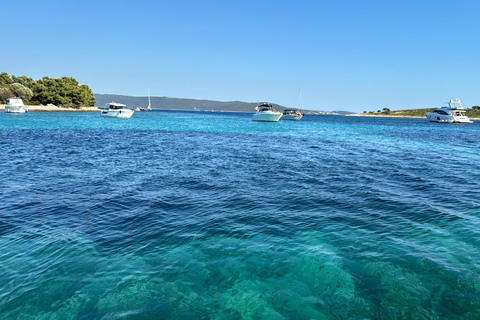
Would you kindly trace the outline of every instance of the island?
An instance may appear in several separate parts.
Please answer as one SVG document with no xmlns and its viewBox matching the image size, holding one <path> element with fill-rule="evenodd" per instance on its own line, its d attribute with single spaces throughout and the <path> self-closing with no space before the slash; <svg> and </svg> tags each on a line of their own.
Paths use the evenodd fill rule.
<svg viewBox="0 0 480 320">
<path fill-rule="evenodd" d="M 24 76 L 17 77 L 4 72 L 0 74 L 0 110 L 4 110 L 5 106 L 6 100 L 13 97 L 18 97 L 22 99 L 25 105 L 27 105 L 29 111 L 64 111 L 79 112 L 100 111 L 96 106 L 96 100 L 91 89 L 86 84 L 80 85 L 78 81 L 72 77 L 52 78 L 47 77 L 37 80 Z"/>
<path fill-rule="evenodd" d="M 439 108 L 432 108 L 410 109 L 392 111 L 386 107 L 381 110 L 368 112 L 364 111 L 363 113 L 355 114 L 350 114 L 346 116 L 350 116 L 373 117 L 396 118 L 414 118 L 425 119 L 427 113 L 434 111 Z M 466 115 L 472 120 L 480 120 L 480 106 L 474 106 L 471 108 L 467 108 Z"/>
</svg>

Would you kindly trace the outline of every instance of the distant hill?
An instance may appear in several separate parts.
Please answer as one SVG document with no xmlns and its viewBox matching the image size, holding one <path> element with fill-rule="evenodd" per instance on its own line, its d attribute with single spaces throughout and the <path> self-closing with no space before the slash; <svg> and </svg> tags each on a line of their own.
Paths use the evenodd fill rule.
<svg viewBox="0 0 480 320">
<path fill-rule="evenodd" d="M 220 101 L 204 100 L 186 99 L 163 97 L 150 97 L 152 109 L 161 110 L 176 110 L 199 111 L 212 111 L 235 112 L 253 112 L 257 104 L 237 101 L 223 102 Z M 97 101 L 97 107 L 101 108 L 107 103 L 112 101 L 125 104 L 129 107 L 135 107 L 146 108 L 148 105 L 148 96 L 140 97 L 106 94 L 94 94 Z M 277 110 L 282 111 L 287 108 L 276 104 L 272 104 Z"/>
<path fill-rule="evenodd" d="M 159 110 L 174 110 L 197 111 L 210 111 L 233 112 L 240 112 L 253 113 L 257 103 L 252 103 L 237 101 L 233 101 L 225 102 L 208 100 L 185 99 L 164 97 L 150 97 L 152 109 Z M 148 96 L 141 97 L 107 94 L 98 94 L 94 94 L 97 101 L 96 107 L 102 108 L 106 103 L 111 102 L 123 103 L 129 107 L 135 107 L 146 108 L 148 105 Z M 301 110 L 306 113 L 311 114 L 347 114 L 351 112 L 342 111 L 328 112 L 321 111 Z M 277 104 L 272 104 L 276 110 L 282 111 L 287 108 Z"/>
</svg>

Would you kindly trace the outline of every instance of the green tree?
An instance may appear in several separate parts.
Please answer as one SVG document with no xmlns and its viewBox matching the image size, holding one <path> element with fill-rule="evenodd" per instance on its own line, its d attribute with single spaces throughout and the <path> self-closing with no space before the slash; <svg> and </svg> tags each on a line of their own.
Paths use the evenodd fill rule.
<svg viewBox="0 0 480 320">
<path fill-rule="evenodd" d="M 4 88 L 0 88 L 0 102 L 2 103 L 6 103 L 6 100 L 15 96 L 14 92 L 12 91 L 10 87 L 2 87 Z"/>
<path fill-rule="evenodd" d="M 63 77 L 58 79 L 45 77 L 36 82 L 33 88 L 33 100 L 44 105 L 47 104 L 52 103 L 58 106 L 70 106 L 74 107 L 85 106 L 95 106 L 96 102 L 93 93 L 87 85 L 81 85 L 81 87 L 76 79 L 69 77 Z"/>
<path fill-rule="evenodd" d="M 35 84 L 35 80 L 34 80 L 31 78 L 25 76 L 17 77 L 13 75 L 12 76 L 13 83 L 17 83 L 21 84 L 26 87 L 32 89 Z"/>
<path fill-rule="evenodd" d="M 7 87 L 14 82 L 12 80 L 10 77 L 7 73 L 4 72 L 0 74 L 0 88 Z"/>
<path fill-rule="evenodd" d="M 382 112 L 387 114 L 390 113 L 391 110 L 388 108 L 384 108 L 383 107 Z"/>
<path fill-rule="evenodd" d="M 11 89 L 11 90 L 15 95 L 16 96 L 27 102 L 32 98 L 33 94 L 32 90 L 19 83 L 12 83 L 9 88 Z"/>
</svg>

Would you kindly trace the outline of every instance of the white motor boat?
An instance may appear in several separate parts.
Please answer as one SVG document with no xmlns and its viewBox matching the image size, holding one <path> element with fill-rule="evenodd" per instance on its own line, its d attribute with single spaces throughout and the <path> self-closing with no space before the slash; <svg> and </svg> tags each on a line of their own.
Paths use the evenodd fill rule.
<svg viewBox="0 0 480 320">
<path fill-rule="evenodd" d="M 7 103 L 5 107 L 5 111 L 8 113 L 24 113 L 28 112 L 28 110 L 26 106 L 24 104 L 22 99 L 20 98 L 9 98 L 11 99 L 7 99 Z"/>
<path fill-rule="evenodd" d="M 252 119 L 253 121 L 274 122 L 278 122 L 282 117 L 282 113 L 278 111 L 274 110 L 272 104 L 268 103 L 263 103 L 255 108 L 256 113 L 252 115 Z"/>
<path fill-rule="evenodd" d="M 448 103 L 448 104 L 432 112 L 426 114 L 427 119 L 432 122 L 453 123 L 474 123 L 466 115 L 466 109 L 461 105 L 461 101 L 458 98 L 454 100 L 452 98 Z"/>
<path fill-rule="evenodd" d="M 291 109 L 285 109 L 283 112 L 282 120 L 297 120 L 297 121 L 302 119 L 303 115 L 299 110 Z"/>
<path fill-rule="evenodd" d="M 303 115 L 300 110 L 302 105 L 301 93 L 299 91 L 299 97 L 298 108 L 296 109 L 285 109 L 283 112 L 282 120 L 294 120 L 298 121 L 302 119 Z"/>
<path fill-rule="evenodd" d="M 101 117 L 122 118 L 129 118 L 133 115 L 134 111 L 133 109 L 126 108 L 126 105 L 112 102 L 105 105 L 105 109 L 101 111 Z"/>
</svg>

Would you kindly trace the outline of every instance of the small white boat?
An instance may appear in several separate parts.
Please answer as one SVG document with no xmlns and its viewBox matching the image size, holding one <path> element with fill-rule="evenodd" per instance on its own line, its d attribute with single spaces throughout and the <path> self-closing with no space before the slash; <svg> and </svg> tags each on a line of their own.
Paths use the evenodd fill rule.
<svg viewBox="0 0 480 320">
<path fill-rule="evenodd" d="M 5 112 L 10 113 L 24 113 L 28 112 L 28 110 L 26 106 L 24 104 L 22 99 L 20 98 L 9 98 L 11 99 L 7 99 L 7 103 L 5 107 Z"/>
<path fill-rule="evenodd" d="M 301 94 L 299 91 L 299 97 L 298 108 L 296 109 L 285 109 L 283 112 L 282 120 L 294 120 L 298 121 L 302 119 L 303 115 L 301 112 L 302 101 L 301 98 Z"/>
<path fill-rule="evenodd" d="M 282 113 L 273 109 L 273 106 L 269 103 L 263 103 L 255 108 L 256 113 L 252 115 L 252 119 L 253 121 L 274 122 L 278 122 L 282 117 Z"/>
<path fill-rule="evenodd" d="M 134 111 L 133 109 L 126 108 L 126 105 L 112 102 L 105 105 L 105 109 L 101 111 L 101 117 L 122 118 L 129 118 L 133 115 Z"/>
<path fill-rule="evenodd" d="M 466 115 L 466 109 L 461 105 L 461 101 L 458 98 L 454 100 L 452 98 L 448 104 L 432 112 L 426 114 L 427 119 L 432 122 L 453 123 L 474 123 Z"/>
<path fill-rule="evenodd" d="M 299 110 L 293 109 L 285 109 L 283 112 L 282 120 L 294 120 L 298 121 L 302 119 L 303 115 Z"/>
</svg>

